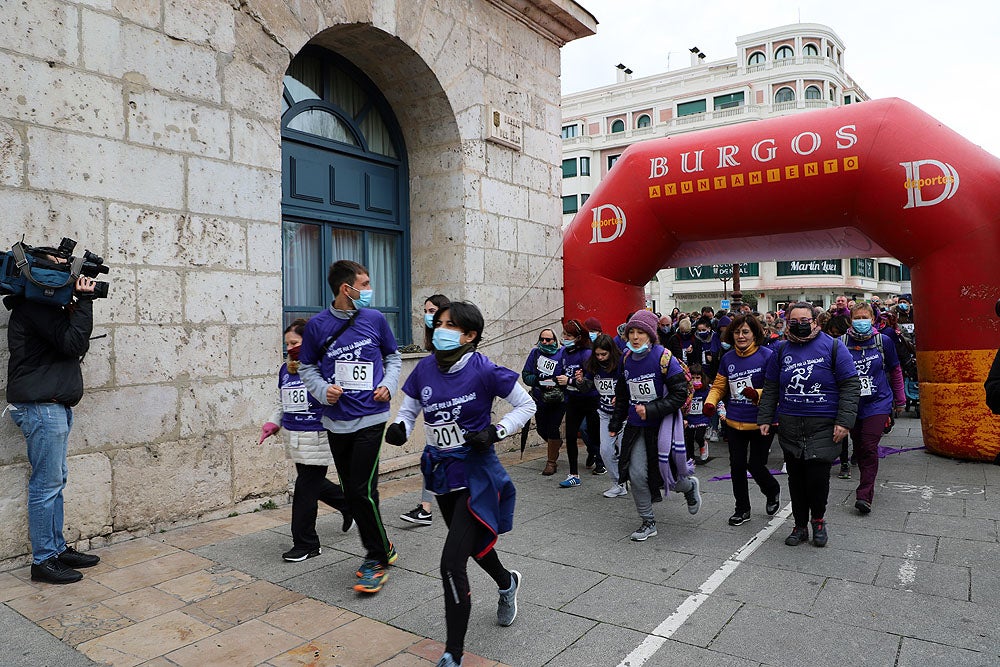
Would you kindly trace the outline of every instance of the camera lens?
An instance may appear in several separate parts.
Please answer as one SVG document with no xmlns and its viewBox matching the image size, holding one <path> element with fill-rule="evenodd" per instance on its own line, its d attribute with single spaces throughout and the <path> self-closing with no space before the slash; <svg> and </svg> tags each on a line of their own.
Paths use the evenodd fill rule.
<svg viewBox="0 0 1000 667">
<path fill-rule="evenodd" d="M 102 281 L 96 281 L 94 287 L 94 298 L 107 298 L 109 289 L 109 283 Z"/>
</svg>

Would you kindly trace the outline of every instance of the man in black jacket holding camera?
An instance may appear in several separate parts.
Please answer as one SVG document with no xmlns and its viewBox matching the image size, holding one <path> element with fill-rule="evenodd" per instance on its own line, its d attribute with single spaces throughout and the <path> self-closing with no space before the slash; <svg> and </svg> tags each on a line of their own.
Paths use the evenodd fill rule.
<svg viewBox="0 0 1000 667">
<path fill-rule="evenodd" d="M 63 491 L 66 485 L 68 441 L 72 420 L 72 409 L 83 396 L 81 361 L 88 350 L 93 323 L 93 300 L 95 280 L 81 275 L 75 283 L 76 300 L 65 306 L 48 305 L 27 300 L 22 296 L 8 296 L 3 303 L 12 310 L 8 328 L 9 363 L 6 393 L 10 414 L 25 436 L 31 471 L 28 488 L 29 529 L 33 555 L 31 580 L 58 584 L 72 583 L 80 580 L 83 575 L 74 568 L 89 567 L 99 563 L 99 556 L 81 553 L 66 545 L 63 535 Z"/>
</svg>

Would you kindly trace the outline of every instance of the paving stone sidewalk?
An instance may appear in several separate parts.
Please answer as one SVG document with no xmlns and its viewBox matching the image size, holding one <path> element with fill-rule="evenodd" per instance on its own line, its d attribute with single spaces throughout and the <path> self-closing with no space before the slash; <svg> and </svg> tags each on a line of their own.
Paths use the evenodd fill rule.
<svg viewBox="0 0 1000 667">
<path fill-rule="evenodd" d="M 418 478 L 382 484 L 382 512 L 400 558 L 381 594 L 362 597 L 350 590 L 362 551 L 355 530 L 342 535 L 338 513 L 322 514 L 317 524 L 325 545 L 322 556 L 295 564 L 281 562 L 280 553 L 289 546 L 288 507 L 217 520 L 122 543 L 97 551 L 104 560 L 78 584 L 60 587 L 30 583 L 27 568 L 0 575 L 0 636 L 9 637 L 0 664 L 21 665 L 433 665 L 442 652 L 445 632 L 438 563 L 446 529 L 438 516 L 431 527 L 417 527 L 397 519 L 418 502 Z M 831 479 L 828 547 L 784 546 L 790 520 L 732 573 L 646 663 L 742 666 L 874 665 L 899 667 L 1000 664 L 1000 584 L 996 576 L 1000 555 L 996 518 L 1000 515 L 1000 467 L 940 458 L 914 447 L 922 446 L 918 421 L 903 417 L 882 445 L 900 450 L 882 459 L 873 513 L 862 517 L 853 508 L 856 480 Z M 705 501 L 695 517 L 675 494 L 655 506 L 659 535 L 641 544 L 628 541 L 628 534 L 639 525 L 631 497 L 603 499 L 609 480 L 583 471 L 581 488 L 558 489 L 565 462 L 555 477 L 541 477 L 543 449 L 502 456 L 519 492 L 514 532 L 502 537 L 498 548 L 505 565 L 524 574 L 518 619 L 510 629 L 495 626 L 496 585 L 470 563 L 473 606 L 464 665 L 617 665 L 736 551 L 767 524 L 762 497 L 751 482 L 753 520 L 739 528 L 726 525 L 733 503 L 729 480 L 712 480 L 729 472 L 724 443 L 710 443 L 713 460 L 698 469 Z M 769 463 L 774 470 L 782 466 L 776 444 Z"/>
</svg>

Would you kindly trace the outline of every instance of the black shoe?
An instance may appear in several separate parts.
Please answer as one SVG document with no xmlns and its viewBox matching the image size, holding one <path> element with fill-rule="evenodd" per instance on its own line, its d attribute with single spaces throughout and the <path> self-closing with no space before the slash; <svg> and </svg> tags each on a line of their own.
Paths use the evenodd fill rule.
<svg viewBox="0 0 1000 667">
<path fill-rule="evenodd" d="M 871 503 L 858 499 L 855 504 L 855 507 L 861 515 L 866 515 L 870 513 L 872 509 Z"/>
<path fill-rule="evenodd" d="M 773 516 L 778 512 L 780 505 L 780 492 L 772 497 L 767 499 L 765 507 L 765 511 L 768 516 Z"/>
<path fill-rule="evenodd" d="M 588 454 L 585 465 L 586 468 L 590 468 L 594 466 L 596 458 L 594 454 Z"/>
<path fill-rule="evenodd" d="M 597 463 L 594 467 L 592 473 L 594 475 L 603 475 L 607 474 L 607 469 L 602 463 Z"/>
<path fill-rule="evenodd" d="M 65 584 L 74 583 L 82 579 L 83 575 L 79 572 L 67 566 L 60 561 L 58 557 L 52 557 L 41 563 L 31 565 L 31 580 L 55 584 Z"/>
<path fill-rule="evenodd" d="M 729 526 L 738 526 L 743 524 L 749 521 L 751 517 L 751 511 L 740 512 L 742 511 L 736 511 L 728 520 Z"/>
<path fill-rule="evenodd" d="M 817 547 L 823 547 L 827 544 L 828 536 L 824 519 L 815 519 L 811 521 L 813 532 L 813 544 Z"/>
<path fill-rule="evenodd" d="M 809 541 L 809 532 L 807 527 L 795 527 L 789 536 L 785 540 L 785 544 L 789 546 L 796 546 L 801 543 Z"/>
<path fill-rule="evenodd" d="M 96 566 L 100 561 L 100 557 L 93 554 L 85 554 L 77 551 L 72 547 L 67 547 L 65 551 L 58 556 L 58 560 L 63 564 L 72 568 L 84 568 Z"/>
<path fill-rule="evenodd" d="M 431 512 L 423 509 L 423 505 L 419 505 L 411 511 L 399 515 L 401 520 L 420 525 L 432 525 L 433 516 Z"/>
<path fill-rule="evenodd" d="M 299 562 L 321 555 L 321 547 L 312 548 L 302 547 L 293 547 L 292 549 L 282 554 L 283 561 L 292 562 Z"/>
<path fill-rule="evenodd" d="M 354 523 L 353 517 L 349 510 L 345 509 L 340 510 L 342 517 L 342 532 L 348 532 Z"/>
</svg>

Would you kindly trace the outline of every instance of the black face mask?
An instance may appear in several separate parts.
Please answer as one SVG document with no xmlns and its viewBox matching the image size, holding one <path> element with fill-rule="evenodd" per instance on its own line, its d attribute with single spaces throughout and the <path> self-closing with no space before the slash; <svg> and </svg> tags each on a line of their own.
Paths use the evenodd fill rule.
<svg viewBox="0 0 1000 667">
<path fill-rule="evenodd" d="M 811 323 L 796 322 L 787 324 L 788 331 L 795 336 L 802 338 L 808 337 L 812 330 L 812 326 Z"/>
</svg>

